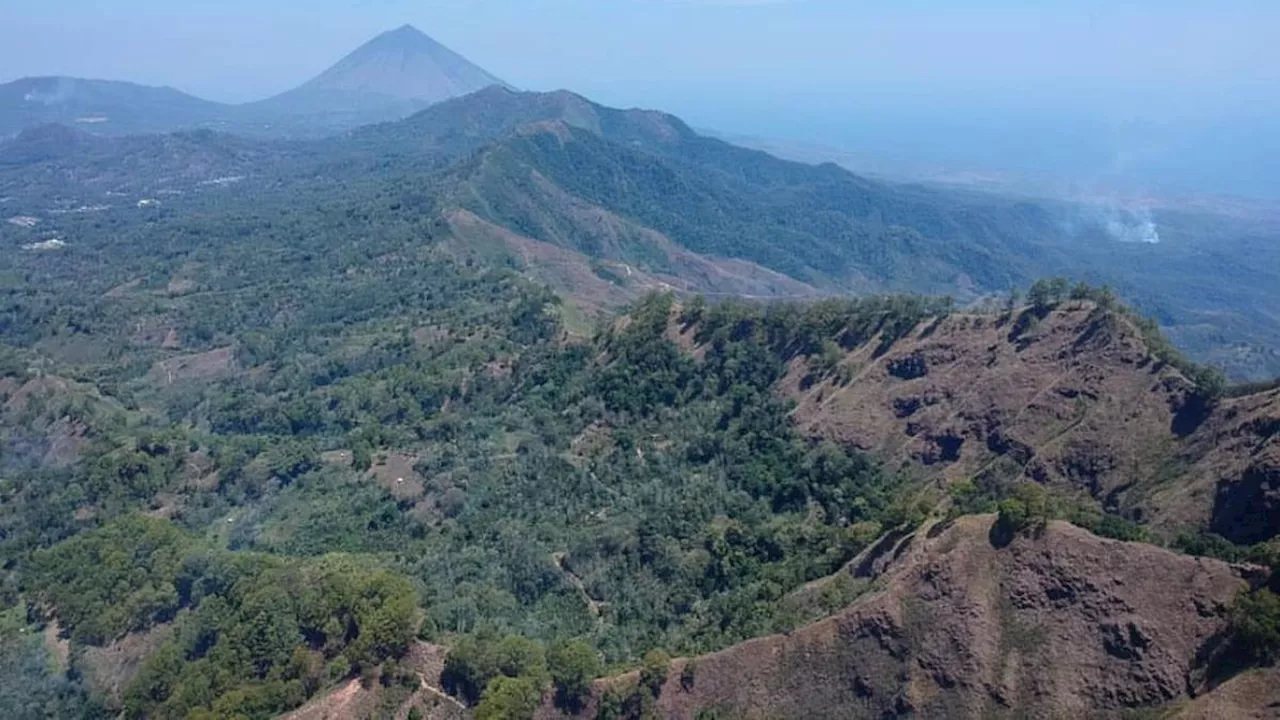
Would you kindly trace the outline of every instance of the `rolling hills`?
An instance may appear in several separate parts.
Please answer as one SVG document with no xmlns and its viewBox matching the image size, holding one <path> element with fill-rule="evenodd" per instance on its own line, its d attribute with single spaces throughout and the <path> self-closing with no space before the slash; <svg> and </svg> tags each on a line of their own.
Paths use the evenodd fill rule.
<svg viewBox="0 0 1280 720">
<path fill-rule="evenodd" d="M 525 257 L 534 276 L 581 279 L 572 287 L 555 280 L 571 299 L 578 284 L 590 288 L 585 304 L 597 308 L 608 285 L 618 286 L 617 299 L 662 286 L 695 293 L 805 296 L 824 293 L 903 291 L 952 294 L 963 303 L 997 296 L 1047 275 L 1065 275 L 1111 286 L 1145 313 L 1152 315 L 1194 356 L 1222 366 L 1235 378 L 1264 378 L 1280 373 L 1280 320 L 1271 311 L 1280 282 L 1280 228 L 1261 220 L 1171 212 L 1159 215 L 1163 241 L 1157 244 L 1122 242 L 1109 232 L 1115 219 L 1086 206 L 865 180 L 831 164 L 815 166 L 785 161 L 696 134 L 677 118 L 653 111 L 607 109 L 570 93 L 521 93 L 493 86 L 471 95 L 439 103 L 403 121 L 366 127 L 344 136 L 312 141 L 253 141 L 211 134 L 101 141 L 87 159 L 32 157 L 40 133 L 18 138 L 0 151 L 0 163 L 10 168 L 0 185 L 16 214 L 39 216 L 52 195 L 77 196 L 82 206 L 99 206 L 107 192 L 129 192 L 144 197 L 187 190 L 198 171 L 205 182 L 231 177 L 276 191 L 340 192 L 375 173 L 426 199 L 439 221 L 451 224 L 463 249 Z M 453 222 L 460 212 L 481 222 Z M 194 146 L 188 163 L 180 146 Z M 130 168 L 112 177 L 113 167 Z"/>
</svg>

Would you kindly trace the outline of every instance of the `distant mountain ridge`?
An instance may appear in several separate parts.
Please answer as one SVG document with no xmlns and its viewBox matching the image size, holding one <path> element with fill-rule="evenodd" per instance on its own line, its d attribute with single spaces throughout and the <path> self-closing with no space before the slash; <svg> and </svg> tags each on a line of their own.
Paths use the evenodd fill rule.
<svg viewBox="0 0 1280 720">
<path fill-rule="evenodd" d="M 116 135 L 206 129 L 256 135 L 305 137 L 344 131 L 360 125 L 403 118 L 430 105 L 494 85 L 506 87 L 504 82 L 410 25 L 406 25 L 375 37 L 311 80 L 298 87 L 264 100 L 238 105 L 208 101 L 168 87 L 151 87 L 128 82 L 60 77 L 26 77 L 0 86 L 0 137 L 12 136 L 25 129 L 52 123 L 71 125 L 96 134 Z"/>
<path fill-rule="evenodd" d="M 209 123 L 226 111 L 229 106 L 195 97 L 172 88 L 145 86 L 126 82 L 53 76 L 23 78 L 0 86 L 0 136 L 15 134 L 24 129 L 50 123 L 62 123 L 93 132 L 116 134 L 123 128 L 127 132 L 162 132 Z"/>
<path fill-rule="evenodd" d="M 11 195 L 14 215 L 27 206 L 24 197 L 77 198 L 87 207 L 104 203 L 104 193 L 134 191 L 147 199 L 227 177 L 247 178 L 243 186 L 297 193 L 310 186 L 330 198 L 335 187 L 379 183 L 410 188 L 402 201 L 451 231 L 461 252 L 515 256 L 534 275 L 589 307 L 607 308 L 654 287 L 719 295 L 806 297 L 818 293 L 920 292 L 977 301 L 1055 274 L 1107 285 L 1159 319 L 1182 348 L 1240 378 L 1262 379 L 1280 373 L 1280 323 L 1270 314 L 1280 282 L 1277 228 L 1207 214 L 1161 212 L 1161 244 L 1118 243 L 1087 207 L 1061 202 L 890 183 L 863 178 L 832 164 L 804 165 L 699 135 L 678 118 L 658 111 L 606 108 L 570 92 L 533 93 L 492 86 L 470 95 L 439 103 L 401 121 L 367 126 L 338 136 L 305 142 L 266 142 L 207 132 L 124 139 L 59 139 L 60 129 L 28 134 L 0 150 L 0 196 Z M 57 150 L 73 143 L 87 147 L 71 157 Z M 1221 287 L 1223 277 L 1233 278 L 1229 295 Z"/>
</svg>

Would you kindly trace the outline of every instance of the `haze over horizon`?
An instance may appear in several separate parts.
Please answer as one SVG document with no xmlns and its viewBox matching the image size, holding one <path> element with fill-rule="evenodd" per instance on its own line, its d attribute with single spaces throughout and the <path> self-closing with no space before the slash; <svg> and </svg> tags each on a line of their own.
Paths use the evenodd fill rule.
<svg viewBox="0 0 1280 720">
<path fill-rule="evenodd" d="M 1208 2 L 1044 3 L 1034 9 L 1001 0 L 986 0 L 961 10 L 937 1 L 916 0 L 887 7 L 830 0 L 607 0 L 431 2 L 385 0 L 372 7 L 329 0 L 308 4 L 231 0 L 214 8 L 193 8 L 157 0 L 121 0 L 109 11 L 85 0 L 66 0 L 55 8 L 30 0 L 13 0 L 0 9 L 0 25 L 10 30 L 0 51 L 0 82 L 31 75 L 69 75 L 168 85 L 205 98 L 233 102 L 261 99 L 304 82 L 380 31 L 410 23 L 514 86 L 535 90 L 567 88 L 609 105 L 652 107 L 675 113 L 696 126 L 727 132 L 845 148 L 903 166 L 1015 173 L 1147 190 L 1280 196 L 1280 50 L 1270 40 L 1280 33 L 1280 8 L 1255 0 Z"/>
</svg>

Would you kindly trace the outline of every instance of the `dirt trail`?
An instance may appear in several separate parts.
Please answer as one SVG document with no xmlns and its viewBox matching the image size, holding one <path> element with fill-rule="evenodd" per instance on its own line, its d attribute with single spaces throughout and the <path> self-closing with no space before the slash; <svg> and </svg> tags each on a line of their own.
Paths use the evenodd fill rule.
<svg viewBox="0 0 1280 720">
<path fill-rule="evenodd" d="M 552 558 L 558 568 L 577 591 L 595 618 L 598 624 L 603 624 L 603 610 L 608 603 L 595 600 L 589 594 L 582 580 L 568 568 L 566 561 L 567 557 L 567 552 L 557 552 L 552 554 Z"/>
<path fill-rule="evenodd" d="M 421 689 L 426 692 L 452 705 L 458 709 L 464 711 L 468 710 L 466 706 L 458 700 L 441 689 L 431 685 L 427 678 L 423 675 L 419 673 L 419 678 L 421 682 Z"/>
</svg>

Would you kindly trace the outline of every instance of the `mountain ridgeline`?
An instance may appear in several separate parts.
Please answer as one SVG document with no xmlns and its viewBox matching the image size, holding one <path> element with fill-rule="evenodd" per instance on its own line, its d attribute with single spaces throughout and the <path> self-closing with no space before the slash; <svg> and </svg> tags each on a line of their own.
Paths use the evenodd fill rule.
<svg viewBox="0 0 1280 720">
<path fill-rule="evenodd" d="M 1265 309 L 1280 299 L 1280 228 L 1255 221 L 1189 213 L 1161 215 L 1162 244 L 1119 242 L 1089 206 L 869 181 L 831 164 L 815 166 L 789 162 L 699 135 L 677 118 L 656 111 L 605 109 L 569 92 L 521 93 L 496 85 L 435 105 L 402 121 L 364 127 L 340 137 L 300 142 L 254 141 L 207 133 L 113 140 L 60 140 L 58 145 L 87 147 L 88 157 L 40 157 L 48 131 L 30 131 L 0 149 L 0 188 L 16 213 L 29 197 L 29 214 L 46 213 L 53 194 L 91 207 L 103 204 L 107 191 L 150 197 L 231 176 L 243 187 L 324 194 L 367 182 L 373 172 L 398 185 L 413 206 L 447 224 L 460 245 L 477 254 L 519 258 L 532 275 L 596 310 L 659 287 L 719 295 L 802 296 L 838 292 L 913 292 L 950 294 L 965 302 L 1000 295 L 1045 276 L 1064 275 L 1111 286 L 1161 323 L 1194 357 L 1224 367 L 1234 378 L 1259 379 L 1280 374 L 1280 321 Z"/>
<path fill-rule="evenodd" d="M 170 88 L 149 87 L 126 82 L 59 77 L 23 78 L 0 86 L 0 137 L 10 136 L 28 128 L 50 123 L 70 124 L 92 133 L 115 135 L 177 131 L 203 128 L 266 137 L 307 137 L 339 132 L 366 124 L 399 119 L 439 101 L 470 93 L 503 82 L 409 25 L 376 36 L 313 79 L 296 88 L 267 99 L 235 106 L 203 100 Z"/>
</svg>

